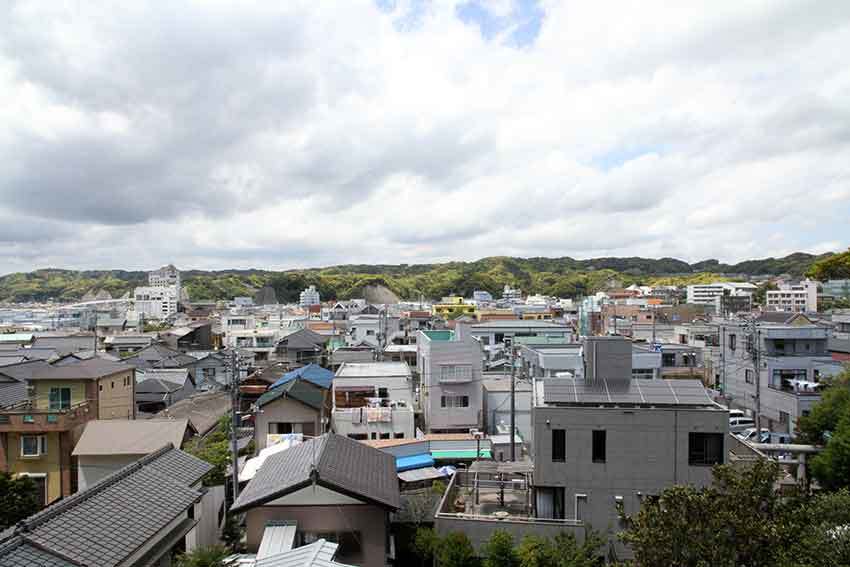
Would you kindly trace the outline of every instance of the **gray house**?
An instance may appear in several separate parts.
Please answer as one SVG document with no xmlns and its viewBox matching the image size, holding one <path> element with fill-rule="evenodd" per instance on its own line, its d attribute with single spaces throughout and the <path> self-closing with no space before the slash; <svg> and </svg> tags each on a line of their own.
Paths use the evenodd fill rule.
<svg viewBox="0 0 850 567">
<path fill-rule="evenodd" d="M 212 466 L 170 446 L 161 449 L 119 470 L 88 489 L 61 500 L 0 534 L 0 565 L 43 565 L 48 566 L 95 565 L 100 567 L 168 565 L 173 551 L 198 524 L 195 507 L 205 494 L 200 488 L 200 481 Z"/>
<path fill-rule="evenodd" d="M 482 423 L 482 392 L 481 383 L 483 367 L 483 352 L 479 341 L 470 336 L 462 324 L 457 331 L 418 331 L 417 336 L 417 364 L 421 378 L 420 398 L 428 432 L 467 432 L 471 429 L 480 427 Z"/>
<path fill-rule="evenodd" d="M 296 545 L 305 544 L 322 538 L 339 544 L 336 554 L 337 561 L 367 567 L 385 567 L 390 549 L 389 513 L 400 508 L 400 498 L 394 457 L 357 441 L 333 434 L 327 434 L 270 456 L 239 496 L 230 511 L 238 513 L 245 512 L 248 552 L 258 552 L 266 527 L 275 522 L 294 522 L 297 526 Z"/>
<path fill-rule="evenodd" d="M 255 445 L 257 452 L 267 447 L 269 435 L 300 433 L 309 436 L 314 436 L 322 433 L 322 419 L 330 416 L 330 399 L 329 390 L 306 380 L 294 379 L 272 388 L 263 394 L 256 402 L 255 425 L 254 429 Z"/>
</svg>

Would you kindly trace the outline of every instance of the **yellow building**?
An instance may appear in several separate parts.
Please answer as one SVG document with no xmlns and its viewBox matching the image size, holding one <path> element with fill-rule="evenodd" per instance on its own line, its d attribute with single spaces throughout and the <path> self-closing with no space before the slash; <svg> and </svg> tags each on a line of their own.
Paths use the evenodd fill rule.
<svg viewBox="0 0 850 567">
<path fill-rule="evenodd" d="M 474 316 L 476 311 L 476 306 L 465 303 L 463 297 L 457 296 L 449 296 L 443 298 L 440 303 L 432 305 L 432 314 L 446 319 L 451 319 L 463 315 L 470 315 Z"/>
<path fill-rule="evenodd" d="M 135 419 L 134 393 L 135 389 L 134 367 L 98 358 L 83 360 L 70 355 L 53 363 L 42 361 L 31 361 L 0 368 L 0 390 L 4 406 L 0 410 L 0 469 L 15 475 L 31 477 L 40 489 L 43 503 L 48 504 L 61 497 L 70 496 L 76 489 L 76 476 L 71 473 L 74 467 L 71 453 L 87 422 L 96 419 Z"/>
</svg>

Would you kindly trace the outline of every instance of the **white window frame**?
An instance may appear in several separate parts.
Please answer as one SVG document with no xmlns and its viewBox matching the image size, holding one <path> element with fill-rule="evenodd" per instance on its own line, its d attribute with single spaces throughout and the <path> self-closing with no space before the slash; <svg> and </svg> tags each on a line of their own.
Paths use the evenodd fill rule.
<svg viewBox="0 0 850 567">
<path fill-rule="evenodd" d="M 457 380 L 471 381 L 473 377 L 473 370 L 472 365 L 444 365 L 440 367 L 440 381 L 459 381 Z"/>
<path fill-rule="evenodd" d="M 21 434 L 20 439 L 20 456 L 23 458 L 38 458 L 47 455 L 47 444 L 46 435 Z M 27 453 L 26 454 L 24 440 L 28 438 L 36 438 L 36 453 Z"/>
</svg>

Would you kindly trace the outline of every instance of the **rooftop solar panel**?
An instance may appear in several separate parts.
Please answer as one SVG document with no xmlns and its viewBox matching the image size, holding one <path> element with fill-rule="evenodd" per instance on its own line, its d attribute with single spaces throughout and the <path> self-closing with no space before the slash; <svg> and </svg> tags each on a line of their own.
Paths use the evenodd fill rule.
<svg viewBox="0 0 850 567">
<path fill-rule="evenodd" d="M 697 380 L 650 380 L 610 381 L 600 378 L 592 382 L 571 378 L 549 378 L 544 380 L 544 403 L 590 405 L 670 405 L 691 406 L 714 405 L 702 384 Z"/>
</svg>

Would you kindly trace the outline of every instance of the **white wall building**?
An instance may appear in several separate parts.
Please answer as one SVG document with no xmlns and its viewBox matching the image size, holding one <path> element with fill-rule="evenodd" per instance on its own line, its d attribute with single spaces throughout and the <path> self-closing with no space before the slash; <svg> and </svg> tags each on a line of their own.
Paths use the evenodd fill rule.
<svg viewBox="0 0 850 567">
<path fill-rule="evenodd" d="M 766 303 L 768 310 L 791 312 L 817 312 L 817 282 L 806 279 L 798 284 L 780 284 L 778 290 L 771 290 L 766 292 Z"/>
<path fill-rule="evenodd" d="M 136 287 L 134 291 L 135 303 L 135 310 L 138 317 L 144 316 L 144 318 L 157 320 L 164 319 L 176 313 L 179 298 L 178 289 L 174 286 L 158 287 L 150 286 Z"/>
<path fill-rule="evenodd" d="M 753 293 L 758 289 L 756 285 L 746 282 L 719 282 L 711 284 L 697 284 L 687 286 L 687 303 L 692 304 L 698 304 L 715 306 L 716 303 L 715 298 L 723 295 L 724 291 L 727 290 L 732 294 Z"/>
<path fill-rule="evenodd" d="M 415 437 L 414 422 L 414 399 L 411 370 L 406 363 L 394 362 L 375 362 L 371 363 L 345 363 L 337 370 L 332 387 L 333 402 L 332 421 L 333 432 L 358 440 L 399 439 L 411 439 Z"/>
<path fill-rule="evenodd" d="M 302 307 L 308 307 L 312 305 L 316 305 L 320 304 L 320 295 L 315 286 L 311 285 L 301 292 L 299 298 L 299 305 Z"/>
</svg>

